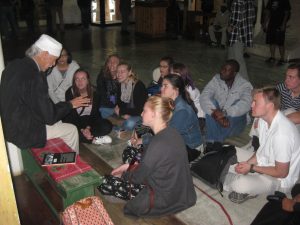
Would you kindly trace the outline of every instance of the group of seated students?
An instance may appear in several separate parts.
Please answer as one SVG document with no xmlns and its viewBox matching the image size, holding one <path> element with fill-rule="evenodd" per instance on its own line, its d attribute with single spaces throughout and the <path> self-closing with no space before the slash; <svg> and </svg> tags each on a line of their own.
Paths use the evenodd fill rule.
<svg viewBox="0 0 300 225">
<path fill-rule="evenodd" d="M 6 66 L 2 74 L 0 86 L 0 107 L 5 139 L 23 149 L 43 147 L 48 139 L 60 137 L 73 149 L 79 153 L 78 133 L 82 142 L 98 144 L 111 143 L 111 138 L 107 135 L 112 129 L 112 124 L 107 118 L 113 115 L 123 118 L 124 122 L 118 129 L 132 130 L 140 123 L 151 128 L 153 135 L 145 135 L 140 138 L 135 134 L 130 140 L 131 146 L 140 146 L 142 151 L 129 161 L 112 171 L 111 175 L 105 178 L 99 189 L 103 193 L 109 193 L 128 201 L 124 208 L 125 214 L 135 216 L 160 216 L 176 213 L 195 204 L 196 196 L 188 163 L 199 157 L 201 150 L 204 154 L 209 153 L 214 143 L 219 142 L 223 143 L 226 138 L 240 133 L 246 127 L 246 116 L 251 107 L 255 120 L 251 134 L 257 136 L 256 151 L 237 151 L 238 163 L 230 168 L 224 182 L 224 190 L 230 191 L 229 198 L 232 202 L 241 203 L 260 194 L 272 194 L 275 190 L 287 194 L 291 192 L 293 199 L 286 198 L 283 194 L 274 193 L 276 198 L 280 197 L 283 201 L 272 201 L 265 206 L 254 221 L 252 225 L 265 224 L 299 224 L 299 184 L 296 184 L 300 174 L 300 145 L 299 132 L 296 127 L 300 122 L 300 64 L 293 64 L 288 67 L 285 81 L 276 87 L 266 87 L 252 91 L 252 85 L 239 75 L 239 64 L 234 60 L 227 60 L 216 75 L 208 83 L 201 94 L 196 87 L 186 66 L 180 63 L 175 63 L 171 57 L 163 57 L 160 62 L 158 83 L 153 83 L 149 94 L 146 87 L 134 74 L 130 65 L 121 61 L 117 55 L 113 55 L 108 58 L 97 79 L 97 89 L 92 86 L 88 72 L 82 69 L 73 61 L 70 53 L 65 48 L 62 52 L 62 45 L 50 36 L 43 34 L 26 52 L 26 57 L 15 60 Z M 160 94 L 149 97 L 154 90 Z M 56 64 L 51 73 L 47 71 Z M 48 73 L 47 80 L 44 75 Z M 200 129 L 205 124 L 205 129 Z"/>
<path fill-rule="evenodd" d="M 87 96 L 91 101 L 89 106 L 74 109 L 62 121 L 74 124 L 78 129 L 80 141 L 97 144 L 110 143 L 111 139 L 106 135 L 110 133 L 113 127 L 107 118 L 114 116 L 122 118 L 125 122 L 115 129 L 132 131 L 139 124 L 150 126 L 155 137 L 131 138 L 132 146 L 144 145 L 142 158 L 132 163 L 127 163 L 113 170 L 112 177 L 122 177 L 123 186 L 115 191 L 115 196 L 120 197 L 120 189 L 126 192 L 124 199 L 129 200 L 124 209 L 126 214 L 140 216 L 164 215 L 177 212 L 194 204 L 196 200 L 188 163 L 198 158 L 201 152 L 205 154 L 212 150 L 215 142 L 224 143 L 226 138 L 240 134 L 247 125 L 247 115 L 251 109 L 254 120 L 251 135 L 258 137 L 259 143 L 255 152 L 245 151 L 238 152 L 238 164 L 231 167 L 224 183 L 224 190 L 230 191 L 229 198 L 232 202 L 241 203 L 260 194 L 271 194 L 275 191 L 289 193 L 299 178 L 300 168 L 300 144 L 299 133 L 295 125 L 300 123 L 300 64 L 290 65 L 287 70 L 285 82 L 276 86 L 254 90 L 250 82 L 244 79 L 239 73 L 239 63 L 234 60 L 227 60 L 216 75 L 210 80 L 201 93 L 197 88 L 186 65 L 176 62 L 170 57 L 162 57 L 159 66 L 154 72 L 153 81 L 148 88 L 136 77 L 130 64 L 122 61 L 118 55 L 112 55 L 108 57 L 97 79 L 97 89 L 92 86 L 88 72 L 82 69 L 73 61 L 69 52 L 64 48 L 56 66 L 48 76 L 49 94 L 53 102 L 71 100 L 79 96 Z M 101 190 L 105 194 L 105 187 L 113 181 L 106 179 Z M 151 194 L 154 188 L 156 201 L 152 202 Z M 129 169 L 137 163 L 137 169 Z M 131 182 L 139 185 L 131 187 Z M 132 188 L 136 190 L 130 194 Z M 183 149 L 188 154 L 183 154 Z"/>
</svg>

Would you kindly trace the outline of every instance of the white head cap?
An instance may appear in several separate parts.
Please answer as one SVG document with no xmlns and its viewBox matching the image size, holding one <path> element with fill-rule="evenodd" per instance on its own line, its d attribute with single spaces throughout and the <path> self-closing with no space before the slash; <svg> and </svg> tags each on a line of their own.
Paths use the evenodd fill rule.
<svg viewBox="0 0 300 225">
<path fill-rule="evenodd" d="M 44 51 L 48 51 L 49 54 L 54 56 L 59 57 L 61 53 L 62 48 L 62 44 L 57 41 L 53 38 L 45 34 L 42 34 L 38 40 L 34 43 L 37 47 Z"/>
</svg>

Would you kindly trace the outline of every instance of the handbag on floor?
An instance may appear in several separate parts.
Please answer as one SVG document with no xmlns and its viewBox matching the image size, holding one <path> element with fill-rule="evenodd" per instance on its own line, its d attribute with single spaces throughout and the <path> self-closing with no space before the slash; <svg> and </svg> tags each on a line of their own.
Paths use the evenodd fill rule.
<svg viewBox="0 0 300 225">
<path fill-rule="evenodd" d="M 204 155 L 201 159 L 194 161 L 191 168 L 192 175 L 198 178 L 206 183 L 212 187 L 218 189 L 220 193 L 223 191 L 223 185 L 225 177 L 228 172 L 230 165 L 235 164 L 237 161 L 236 150 L 234 146 L 229 145 L 216 149 L 215 151 L 211 150 L 208 154 Z"/>
<path fill-rule="evenodd" d="M 62 214 L 62 221 L 64 225 L 90 225 L 94 224 L 101 225 L 114 225 L 101 200 L 98 196 L 91 196 L 93 197 L 89 197 L 82 199 L 67 207 Z"/>
</svg>

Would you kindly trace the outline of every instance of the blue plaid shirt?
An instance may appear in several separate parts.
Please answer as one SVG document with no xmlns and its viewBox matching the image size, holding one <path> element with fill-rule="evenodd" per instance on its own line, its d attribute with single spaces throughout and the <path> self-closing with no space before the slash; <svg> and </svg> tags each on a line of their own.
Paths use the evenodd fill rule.
<svg viewBox="0 0 300 225">
<path fill-rule="evenodd" d="M 245 47 L 252 47 L 253 43 L 253 28 L 255 20 L 256 14 L 255 16 L 254 0 L 233 0 L 231 8 L 231 12 L 232 12 L 230 17 L 229 24 L 233 29 L 232 30 L 229 34 L 229 45 L 232 46 L 235 42 L 239 41 L 243 43 Z"/>
</svg>

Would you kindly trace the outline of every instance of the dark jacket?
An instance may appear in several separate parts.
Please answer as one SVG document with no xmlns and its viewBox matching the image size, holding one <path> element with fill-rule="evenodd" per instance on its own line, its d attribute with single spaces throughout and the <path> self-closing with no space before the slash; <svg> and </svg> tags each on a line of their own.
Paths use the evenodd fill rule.
<svg viewBox="0 0 300 225">
<path fill-rule="evenodd" d="M 62 120 L 65 122 L 74 124 L 78 129 L 87 128 L 85 127 L 90 126 L 93 124 L 97 121 L 102 120 L 102 118 L 98 110 L 99 108 L 99 100 L 98 96 L 96 92 L 93 93 L 93 98 L 91 114 L 90 115 L 82 116 L 79 115 L 76 109 L 72 109 L 72 111 Z M 65 97 L 66 101 L 69 101 L 75 98 L 72 91 L 72 87 L 70 87 L 66 92 Z"/>
<path fill-rule="evenodd" d="M 0 108 L 4 131 L 5 139 L 21 148 L 36 147 L 43 147 L 46 142 L 46 125 L 52 125 L 57 122 L 70 112 L 72 105 L 67 102 L 53 103 L 48 94 L 48 87 L 46 77 L 44 73 L 40 72 L 37 65 L 33 59 L 25 57 L 25 58 L 15 60 L 6 67 L 2 74 L 0 89 Z"/>
<path fill-rule="evenodd" d="M 121 101 L 120 96 L 121 98 L 121 93 L 119 92 L 117 103 L 120 109 L 120 115 L 124 115 L 127 114 L 131 116 L 140 116 L 143 110 L 144 105 L 148 97 L 146 88 L 144 84 L 140 81 L 138 80 L 134 85 L 133 91 L 132 92 L 131 99 L 129 103 L 125 103 Z"/>
<path fill-rule="evenodd" d="M 118 81 L 110 78 L 106 78 L 104 75 L 103 70 L 102 70 L 97 79 L 97 90 L 100 100 L 100 107 L 114 108 L 116 105 L 117 98 L 118 94 L 120 91 L 120 85 Z"/>
<path fill-rule="evenodd" d="M 141 184 L 146 184 L 146 187 L 141 190 L 135 198 L 127 202 L 124 208 L 124 212 L 126 215 L 139 216 L 160 216 L 173 214 L 188 208 L 195 204 L 196 200 L 196 195 L 193 184 L 187 157 L 185 144 L 181 136 L 174 128 L 168 127 L 156 134 L 151 141 L 147 149 L 144 151 L 141 162 L 136 170 L 131 172 L 127 172 L 122 176 L 126 180 L 131 180 L 132 183 Z M 154 194 L 154 202 L 153 207 L 149 212 L 150 200 L 150 189 L 152 189 Z"/>
<path fill-rule="evenodd" d="M 81 142 L 89 143 L 92 141 L 85 138 L 80 129 L 84 129 L 88 126 L 92 127 L 91 128 L 91 132 L 94 137 L 99 136 L 107 135 L 112 130 L 112 126 L 111 122 L 107 120 L 102 118 L 101 115 L 98 110 L 99 108 L 99 98 L 97 93 L 96 90 L 93 94 L 93 96 L 92 109 L 90 115 L 83 115 L 83 116 L 78 113 L 76 109 L 74 109 L 62 120 L 65 122 L 73 124 L 77 127 L 79 135 L 80 141 Z M 65 96 L 66 100 L 67 101 L 71 100 L 75 98 L 73 94 L 72 87 L 70 87 L 66 92 Z"/>
</svg>

